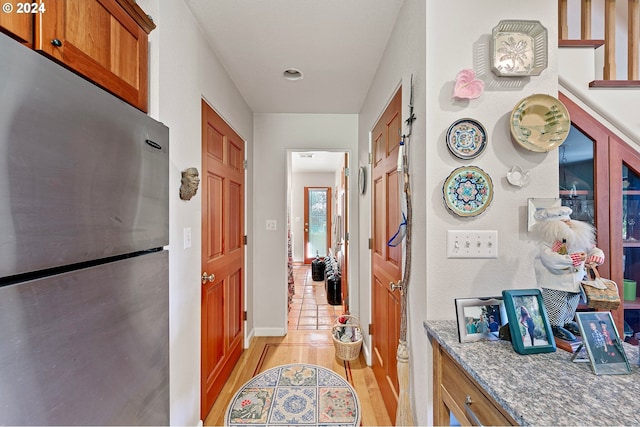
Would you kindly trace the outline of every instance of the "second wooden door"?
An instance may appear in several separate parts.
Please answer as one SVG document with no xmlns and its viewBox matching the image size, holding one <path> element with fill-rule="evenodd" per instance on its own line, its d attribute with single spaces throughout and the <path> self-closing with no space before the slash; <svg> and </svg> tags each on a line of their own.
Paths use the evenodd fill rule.
<svg viewBox="0 0 640 427">
<path fill-rule="evenodd" d="M 397 376 L 396 355 L 400 332 L 400 295 L 398 290 L 392 290 L 389 284 L 398 282 L 402 276 L 402 254 L 401 245 L 392 248 L 386 244 L 395 233 L 402 219 L 400 204 L 399 181 L 401 175 L 397 171 L 397 160 L 399 151 L 401 126 L 401 89 L 399 89 L 374 128 L 372 136 L 373 144 L 372 187 L 372 237 L 373 241 L 372 254 L 372 330 L 373 370 L 390 416 L 395 419 L 399 389 Z"/>
</svg>

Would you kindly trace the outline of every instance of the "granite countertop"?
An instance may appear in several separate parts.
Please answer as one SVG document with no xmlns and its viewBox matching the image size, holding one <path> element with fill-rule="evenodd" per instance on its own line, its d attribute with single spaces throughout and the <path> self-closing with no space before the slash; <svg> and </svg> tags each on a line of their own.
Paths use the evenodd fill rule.
<svg viewBox="0 0 640 427">
<path fill-rule="evenodd" d="M 442 321 L 424 321 L 424 328 L 486 391 L 500 405 L 521 425 L 560 425 L 583 426 L 640 425 L 640 368 L 638 364 L 638 348 L 624 343 L 624 348 L 632 368 L 632 373 L 625 375 L 596 375 L 592 373 L 590 363 L 576 363 L 570 361 L 570 353 L 560 349 L 552 353 L 521 355 L 514 351 L 511 342 L 501 340 L 459 343 L 456 320 Z"/>
</svg>

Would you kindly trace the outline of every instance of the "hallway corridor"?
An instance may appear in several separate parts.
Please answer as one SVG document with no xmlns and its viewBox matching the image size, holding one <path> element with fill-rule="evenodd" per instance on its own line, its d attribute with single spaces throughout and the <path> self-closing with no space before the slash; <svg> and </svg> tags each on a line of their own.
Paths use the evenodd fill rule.
<svg viewBox="0 0 640 427">
<path fill-rule="evenodd" d="M 332 326 L 335 318 L 341 314 L 343 309 L 341 305 L 334 306 L 327 303 L 324 281 L 312 281 L 311 265 L 294 265 L 295 290 L 288 318 L 288 334 L 283 337 L 254 337 L 249 347 L 245 350 L 204 422 L 205 426 L 223 425 L 226 409 L 234 394 L 246 382 L 259 373 L 276 366 L 288 363 L 309 363 L 321 366 L 332 370 L 347 380 L 354 388 L 359 397 L 362 413 L 361 426 L 385 426 L 392 425 L 372 370 L 365 362 L 364 353 L 361 352 L 359 358 L 353 361 L 343 361 L 335 357 L 335 349 L 331 333 Z"/>
<path fill-rule="evenodd" d="M 304 265 L 298 264 L 293 267 L 295 283 L 295 291 L 290 308 L 288 318 L 288 330 L 331 330 L 333 323 L 337 316 L 341 315 L 343 309 L 341 305 L 328 305 L 326 293 L 324 286 L 324 281 L 312 281 L 311 265 Z"/>
</svg>

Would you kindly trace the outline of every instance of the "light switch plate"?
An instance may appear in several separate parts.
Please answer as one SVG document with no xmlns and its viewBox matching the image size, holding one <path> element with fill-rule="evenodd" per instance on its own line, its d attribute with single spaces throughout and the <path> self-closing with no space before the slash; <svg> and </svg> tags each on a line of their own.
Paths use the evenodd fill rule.
<svg viewBox="0 0 640 427">
<path fill-rule="evenodd" d="M 447 230 L 447 258 L 498 258 L 498 239 L 497 230 Z"/>
<path fill-rule="evenodd" d="M 190 248 L 192 244 L 191 239 L 191 228 L 186 226 L 183 230 L 183 248 L 186 249 Z"/>
</svg>

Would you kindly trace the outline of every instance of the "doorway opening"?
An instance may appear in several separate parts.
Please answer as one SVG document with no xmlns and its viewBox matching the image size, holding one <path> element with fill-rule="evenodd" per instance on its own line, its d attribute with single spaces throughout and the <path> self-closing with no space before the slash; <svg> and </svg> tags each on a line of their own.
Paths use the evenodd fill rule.
<svg viewBox="0 0 640 427">
<path fill-rule="evenodd" d="M 288 329 L 331 329 L 336 317 L 348 310 L 348 285 L 347 280 L 348 258 L 348 195 L 349 155 L 348 151 L 298 150 L 288 150 L 287 208 L 287 227 L 289 268 L 288 281 Z M 322 269 L 322 277 L 317 275 Z M 312 274 L 314 267 L 316 274 Z"/>
<path fill-rule="evenodd" d="M 332 208 L 332 187 L 304 187 L 304 196 L 303 249 L 304 264 L 310 264 L 321 255 L 323 257 L 328 254 L 331 243 L 331 236 L 330 232 L 332 225 L 331 206 Z"/>
</svg>

